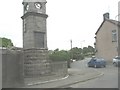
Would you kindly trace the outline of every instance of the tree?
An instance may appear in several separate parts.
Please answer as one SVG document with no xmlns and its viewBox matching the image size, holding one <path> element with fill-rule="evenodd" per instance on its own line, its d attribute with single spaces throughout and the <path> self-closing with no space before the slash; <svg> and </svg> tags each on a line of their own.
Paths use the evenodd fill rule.
<svg viewBox="0 0 120 90">
<path fill-rule="evenodd" d="M 86 56 L 90 56 L 95 54 L 95 49 L 91 46 L 87 46 L 89 47 L 84 47 L 83 50 L 83 54 Z"/>
<path fill-rule="evenodd" d="M 56 62 L 57 61 L 67 61 L 67 65 L 69 69 L 70 67 L 70 53 L 68 51 L 62 50 L 59 51 L 59 49 L 54 50 L 52 53 L 49 53 L 49 59 Z"/>
<path fill-rule="evenodd" d="M 6 48 L 10 47 L 14 46 L 13 45 L 12 41 L 10 40 L 12 39 L 4 38 L 0 38 L 0 47 L 8 47 Z"/>
<path fill-rule="evenodd" d="M 95 51 L 95 50 L 92 46 L 88 46 L 88 50 L 90 53 L 94 53 Z"/>
<path fill-rule="evenodd" d="M 70 53 L 72 57 L 72 59 L 79 60 L 85 59 L 84 58 L 82 53 L 82 49 L 77 47 L 75 47 L 71 49 L 70 52 Z"/>
<path fill-rule="evenodd" d="M 49 54 L 49 58 L 53 61 L 66 61 L 70 60 L 70 56 L 68 52 L 68 51 L 63 50 L 59 51 L 57 48 L 57 50 L 53 50 L 55 51 L 51 54 Z"/>
<path fill-rule="evenodd" d="M 88 51 L 88 48 L 86 47 L 84 47 L 82 53 L 85 55 L 87 55 Z"/>
<path fill-rule="evenodd" d="M 54 50 L 54 52 L 58 52 L 60 50 L 58 48 Z"/>
</svg>

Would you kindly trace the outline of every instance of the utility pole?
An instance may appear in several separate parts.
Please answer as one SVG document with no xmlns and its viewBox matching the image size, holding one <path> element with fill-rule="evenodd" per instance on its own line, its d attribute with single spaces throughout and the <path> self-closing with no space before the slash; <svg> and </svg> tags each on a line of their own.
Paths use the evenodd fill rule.
<svg viewBox="0 0 120 90">
<path fill-rule="evenodd" d="M 68 67 L 70 68 L 70 65 L 73 59 L 73 55 L 72 48 L 72 40 L 70 40 L 71 49 L 70 52 L 70 59 L 68 63 Z"/>
<path fill-rule="evenodd" d="M 73 58 L 72 46 L 72 40 L 70 40 L 71 48 L 70 52 L 71 50 L 71 62 Z"/>
<path fill-rule="evenodd" d="M 72 51 L 72 40 L 70 40 L 71 48 Z"/>
</svg>

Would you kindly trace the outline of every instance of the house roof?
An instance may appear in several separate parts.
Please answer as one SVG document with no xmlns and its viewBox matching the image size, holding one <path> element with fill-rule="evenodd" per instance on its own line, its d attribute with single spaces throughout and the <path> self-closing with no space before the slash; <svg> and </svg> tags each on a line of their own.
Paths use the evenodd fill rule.
<svg viewBox="0 0 120 90">
<path fill-rule="evenodd" d="M 107 21 L 115 25 L 120 26 L 120 22 L 115 20 L 109 19 L 105 19 L 101 24 L 96 33 L 94 34 L 97 35 L 97 34 L 104 23 L 106 21 Z"/>
</svg>

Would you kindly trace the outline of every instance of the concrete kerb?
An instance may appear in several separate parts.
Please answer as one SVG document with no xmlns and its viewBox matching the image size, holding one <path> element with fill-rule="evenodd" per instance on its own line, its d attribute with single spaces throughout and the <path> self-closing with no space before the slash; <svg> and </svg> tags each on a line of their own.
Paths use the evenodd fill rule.
<svg viewBox="0 0 120 90">
<path fill-rule="evenodd" d="M 29 84 L 29 86 L 40 85 L 40 84 L 46 84 L 46 85 L 49 84 L 50 82 L 54 83 L 54 82 L 57 83 L 56 81 L 59 81 L 62 82 L 63 81 L 66 80 L 66 82 L 67 82 L 68 79 L 71 79 L 71 81 L 69 80 L 68 83 L 65 83 L 62 85 L 61 84 L 54 87 L 54 88 L 61 88 L 61 87 L 69 86 L 69 85 L 76 84 L 76 83 L 84 82 L 89 80 L 94 79 L 101 76 L 105 74 L 97 71 L 96 69 L 94 69 L 95 72 L 93 73 L 92 71 L 91 75 L 89 74 L 90 72 L 82 73 L 77 75 L 80 78 L 76 80 L 76 79 L 74 80 L 74 75 L 76 75 L 75 73 L 74 75 L 70 75 L 71 74 L 71 72 L 73 73 L 76 72 L 77 70 L 74 71 L 74 70 L 70 72 L 69 72 L 69 75 L 67 75 L 66 77 L 63 78 L 60 78 L 60 79 L 54 79 L 54 80 L 44 81 L 44 82 L 31 83 L 31 84 Z M 86 74 L 86 76 L 84 74 Z M 80 76 L 82 76 L 82 78 Z M 75 77 L 77 77 L 75 76 Z M 83 76 L 85 76 L 83 77 Z M 78 72 L 77 72 L 78 73 Z M 70 81 L 70 82 L 69 81 Z M 49 86 L 49 85 L 48 86 Z"/>
<path fill-rule="evenodd" d="M 58 87 L 55 88 L 61 88 L 62 87 L 63 88 L 74 84 L 78 83 L 82 82 L 80 83 L 84 82 L 97 78 L 105 74 L 102 72 L 98 72 L 96 69 L 95 72 L 97 72 L 95 75 L 91 76 L 87 75 L 89 76 L 85 77 L 85 79 L 76 81 L 74 81 L 71 83 L 65 84 L 67 85 L 62 85 Z"/>
<path fill-rule="evenodd" d="M 42 82 L 31 83 L 27 85 L 29 86 L 36 85 L 43 84 L 56 81 L 63 80 L 69 77 L 69 75 L 66 75 L 68 76 L 58 79 L 51 80 Z"/>
</svg>

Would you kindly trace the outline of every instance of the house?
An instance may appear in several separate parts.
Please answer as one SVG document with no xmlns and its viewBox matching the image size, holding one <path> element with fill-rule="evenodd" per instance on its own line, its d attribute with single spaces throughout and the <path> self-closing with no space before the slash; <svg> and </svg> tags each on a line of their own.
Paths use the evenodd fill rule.
<svg viewBox="0 0 120 90">
<path fill-rule="evenodd" d="M 118 48 L 119 50 L 118 45 L 119 47 L 118 40 L 119 40 L 118 37 L 118 27 L 120 27 L 120 22 L 119 22 L 115 20 L 110 19 L 109 17 L 109 13 L 105 13 L 103 16 L 103 21 L 98 29 L 95 34 L 95 45 L 94 43 L 96 51 L 96 52 L 95 56 L 100 58 L 104 58 L 107 62 L 112 62 L 112 58 L 116 56 L 118 56 L 119 51 Z"/>
</svg>

